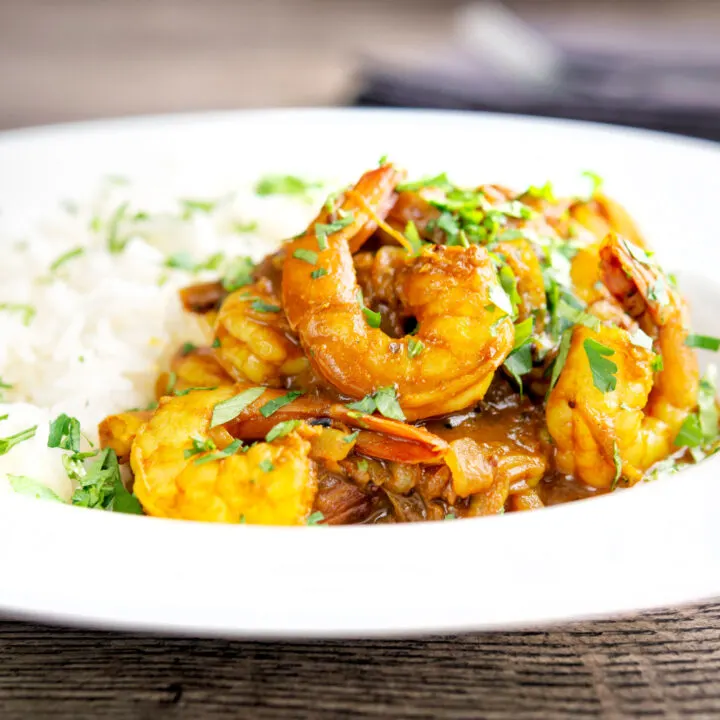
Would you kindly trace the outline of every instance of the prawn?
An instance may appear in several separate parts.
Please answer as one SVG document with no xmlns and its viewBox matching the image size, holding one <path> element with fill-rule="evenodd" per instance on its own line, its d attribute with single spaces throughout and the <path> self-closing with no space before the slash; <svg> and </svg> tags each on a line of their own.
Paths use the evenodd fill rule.
<svg viewBox="0 0 720 720">
<path fill-rule="evenodd" d="M 674 440 L 685 418 L 695 407 L 699 382 L 697 361 L 694 352 L 685 343 L 687 336 L 687 310 L 682 299 L 642 250 L 611 233 L 599 249 L 603 282 L 614 297 L 645 332 L 654 337 L 654 343 L 663 360 L 663 369 L 654 374 L 652 350 L 634 343 L 626 330 L 613 326 L 601 325 L 594 329 L 580 325 L 574 327 L 566 360 L 556 385 L 549 395 L 546 410 L 547 427 L 556 445 L 556 467 L 562 473 L 574 475 L 587 484 L 600 489 L 612 488 L 622 476 L 629 485 L 637 482 L 648 468 L 675 451 Z M 588 348 L 594 348 L 610 359 L 615 385 L 602 391 L 595 386 Z"/>
<path fill-rule="evenodd" d="M 492 260 L 484 247 L 426 247 L 419 256 L 410 258 L 398 274 L 398 296 L 407 314 L 415 317 L 418 323 L 417 334 L 394 339 L 367 323 L 365 309 L 360 302 L 350 243 L 366 222 L 363 214 L 339 231 L 319 239 L 316 232 L 289 241 L 283 273 L 283 304 L 291 327 L 298 335 L 316 373 L 340 391 L 352 397 L 362 397 L 389 385 L 396 389 L 400 405 L 410 420 L 462 409 L 483 397 L 495 372 L 513 348 L 514 330 L 511 317 L 493 303 L 493 293 L 502 292 Z M 307 260 L 310 252 L 317 270 L 325 270 L 311 278 Z M 355 187 L 365 187 L 368 179 L 365 175 Z M 346 193 L 350 198 L 361 198 L 358 192 Z M 351 218 L 348 209 L 343 217 Z M 365 199 L 359 204 L 369 206 Z"/>
<path fill-rule="evenodd" d="M 316 469 L 310 459 L 312 428 L 305 426 L 274 442 L 260 442 L 239 453 L 222 452 L 230 443 L 219 445 L 211 438 L 211 421 L 215 405 L 233 397 L 236 391 L 232 386 L 213 390 L 199 390 L 183 396 L 163 398 L 151 419 L 141 427 L 133 441 L 129 459 L 135 477 L 134 492 L 148 514 L 159 517 L 231 523 L 242 522 L 281 525 L 303 524 L 310 514 L 317 491 Z"/>
<path fill-rule="evenodd" d="M 262 280 L 232 293 L 222 302 L 214 324 L 214 336 L 215 356 L 227 373 L 237 382 L 249 381 L 258 384 L 279 387 L 283 385 L 285 378 L 298 375 L 308 368 L 308 363 L 297 339 L 291 331 L 281 307 L 268 282 Z"/>
</svg>

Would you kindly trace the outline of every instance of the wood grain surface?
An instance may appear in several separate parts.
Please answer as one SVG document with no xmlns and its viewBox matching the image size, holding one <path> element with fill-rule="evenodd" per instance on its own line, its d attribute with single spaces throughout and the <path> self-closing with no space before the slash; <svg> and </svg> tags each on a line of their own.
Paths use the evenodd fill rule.
<svg viewBox="0 0 720 720">
<path fill-rule="evenodd" d="M 43 627 L 19 623 L 0 623 L 0 716 L 3 720 L 103 718 L 120 719 L 321 718 L 359 717 L 378 718 L 712 718 L 720 716 L 720 605 L 654 612 L 627 620 L 595 621 L 544 632 L 487 633 L 422 639 L 275 643 L 161 638 Z"/>
<path fill-rule="evenodd" d="M 0 622 L 0 720 L 105 718 L 120 719 L 309 718 L 711 718 L 720 717 L 720 604 L 643 614 L 629 619 L 588 622 L 550 631 L 479 634 L 429 639 L 276 643 L 162 638 L 44 627 L 25 623 Z M 366 0 L 0 0 L 0 128 L 123 114 L 237 107 L 343 103 L 353 95 L 355 76 L 363 55 L 401 53 L 420 47 L 426 55 L 447 44 L 452 26 L 452 8 L 462 0 Z M 634 19 L 641 35 L 654 23 L 676 30 L 688 18 L 714 33 L 720 26 L 720 2 L 652 3 L 652 13 L 640 2 L 591 3 L 559 13 L 552 2 L 532 4 L 536 16 L 548 23 L 554 10 L 568 37 L 578 37 L 576 27 L 618 27 L 617 15 Z M 593 22 L 583 24 L 581 12 L 593 12 Z"/>
</svg>

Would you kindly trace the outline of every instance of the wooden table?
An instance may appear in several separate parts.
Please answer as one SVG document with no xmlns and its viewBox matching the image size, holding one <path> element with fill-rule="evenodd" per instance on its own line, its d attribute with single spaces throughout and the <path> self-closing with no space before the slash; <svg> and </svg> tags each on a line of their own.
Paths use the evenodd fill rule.
<svg viewBox="0 0 720 720">
<path fill-rule="evenodd" d="M 166 718 L 377 717 L 447 718 L 720 717 L 720 604 L 643 614 L 626 620 L 587 622 L 549 631 L 482 634 L 403 641 L 394 640 L 278 643 L 175 639 L 51 628 L 22 623 L 0 622 L 0 718 Z M 452 8 L 460 1 L 302 0 L 197 0 L 0 0 L 0 128 L 122 114 L 248 106 L 344 103 L 352 95 L 360 56 L 370 53 L 400 54 L 419 47 L 429 53 L 447 41 L 452 25 Z M 615 12 L 642 22 L 642 33 L 658 22 L 676 30 L 678 18 L 693 20 L 713 34 L 720 26 L 720 4 L 653 5 L 651 17 L 637 4 L 614 4 Z M 579 11 L 573 4 L 573 13 L 557 14 L 570 37 Z M 594 4 L 586 11 L 601 14 L 608 4 Z M 554 6 L 543 2 L 543 14 Z"/>
<path fill-rule="evenodd" d="M 245 717 L 250 718 L 513 718 L 712 718 L 720 715 L 720 605 L 707 605 L 695 608 L 649 613 L 632 619 L 583 623 L 555 630 L 439 637 L 424 639 L 274 643 L 162 638 L 49 628 L 19 623 L 0 623 L 0 716 L 5 720 L 44 718 L 75 720 L 85 717 L 168 719 Z"/>
</svg>

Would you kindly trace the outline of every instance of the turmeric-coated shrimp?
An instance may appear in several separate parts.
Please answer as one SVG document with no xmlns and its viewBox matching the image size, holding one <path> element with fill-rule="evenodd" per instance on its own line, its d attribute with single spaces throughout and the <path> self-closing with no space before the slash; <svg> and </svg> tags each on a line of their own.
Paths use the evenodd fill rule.
<svg viewBox="0 0 720 720">
<path fill-rule="evenodd" d="M 663 368 L 654 376 L 652 351 L 633 342 L 628 331 L 612 326 L 602 326 L 597 329 L 579 326 L 574 329 L 568 355 L 556 386 L 549 395 L 546 411 L 548 429 L 556 445 L 556 466 L 561 473 L 574 475 L 589 485 L 599 488 L 611 488 L 622 476 L 628 484 L 636 483 L 648 468 L 674 451 L 674 440 L 685 418 L 695 408 L 698 385 L 698 369 L 694 352 L 684 344 L 688 334 L 686 309 L 681 298 L 641 249 L 611 233 L 602 245 L 600 255 L 604 282 L 612 294 L 647 333 L 655 338 L 655 346 L 662 358 Z M 591 358 L 594 351 L 611 364 L 606 366 L 614 378 L 614 387 L 596 388 Z"/>
<path fill-rule="evenodd" d="M 283 275 L 283 303 L 290 325 L 297 333 L 315 371 L 338 390 L 352 397 L 362 397 L 388 385 L 396 389 L 399 402 L 408 419 L 422 418 L 463 408 L 482 398 L 496 370 L 512 350 L 514 330 L 511 318 L 493 303 L 501 291 L 493 264 L 486 250 L 478 246 L 425 248 L 419 257 L 411 258 L 398 275 L 398 295 L 405 309 L 418 323 L 417 334 L 395 339 L 369 324 L 361 304 L 348 240 L 357 230 L 351 222 L 344 230 L 323 237 L 324 243 L 313 233 L 292 240 L 288 245 Z M 307 264 L 308 252 L 314 261 L 312 268 Z"/>
<path fill-rule="evenodd" d="M 302 350 L 290 329 L 277 297 L 273 293 L 268 283 L 262 280 L 231 293 L 222 303 L 214 325 L 214 341 L 216 357 L 225 370 L 238 382 L 246 381 L 276 387 L 282 386 L 284 378 L 300 374 L 309 365 Z"/>
<path fill-rule="evenodd" d="M 315 470 L 310 458 L 311 445 L 307 438 L 315 432 L 309 427 L 272 442 L 259 442 L 245 452 L 221 453 L 224 448 L 211 440 L 210 427 L 214 406 L 233 397 L 236 391 L 232 386 L 215 390 L 195 391 L 183 396 L 163 398 L 153 416 L 138 432 L 132 445 L 131 464 L 135 477 L 134 491 L 148 514 L 160 517 L 232 523 L 242 522 L 281 525 L 303 524 L 310 514 L 317 489 Z"/>
</svg>

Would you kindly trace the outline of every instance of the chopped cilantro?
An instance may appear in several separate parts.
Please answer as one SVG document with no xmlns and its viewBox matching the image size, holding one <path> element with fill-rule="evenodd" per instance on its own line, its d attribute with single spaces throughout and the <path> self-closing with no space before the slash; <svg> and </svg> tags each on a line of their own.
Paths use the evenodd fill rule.
<svg viewBox="0 0 720 720">
<path fill-rule="evenodd" d="M 581 175 L 589 180 L 591 184 L 591 188 L 587 199 L 591 199 L 599 192 L 603 185 L 604 181 L 602 177 L 596 173 L 592 171 L 586 170 Z"/>
<path fill-rule="evenodd" d="M 388 163 L 388 156 L 389 155 L 385 154 L 379 159 L 378 165 L 381 167 Z"/>
<path fill-rule="evenodd" d="M 507 315 L 512 316 L 513 314 L 513 305 L 510 297 L 501 285 L 491 285 L 489 292 L 489 302 Z"/>
<path fill-rule="evenodd" d="M 224 290 L 228 292 L 232 292 L 242 287 L 249 285 L 253 282 L 252 276 L 255 266 L 251 259 L 245 256 L 239 256 L 228 262 L 224 270 L 221 282 Z"/>
<path fill-rule="evenodd" d="M 270 416 L 275 412 L 286 405 L 291 403 L 299 397 L 303 395 L 304 391 L 291 391 L 284 395 L 273 399 L 272 399 L 260 407 L 260 413 L 266 418 Z"/>
<path fill-rule="evenodd" d="M 45 485 L 34 479 L 26 476 L 8 475 L 7 478 L 12 488 L 16 493 L 40 499 L 50 500 L 58 502 L 63 502 L 57 494 Z"/>
<path fill-rule="evenodd" d="M 365 414 L 372 414 L 377 408 L 373 395 L 370 394 L 358 401 L 351 403 L 346 406 L 349 409 Z"/>
<path fill-rule="evenodd" d="M 25 326 L 29 326 L 34 318 L 37 311 L 32 305 L 26 304 L 5 302 L 0 304 L 0 311 L 3 311 L 13 313 L 17 313 L 21 315 L 22 322 Z"/>
<path fill-rule="evenodd" d="M 245 222 L 237 221 L 232 224 L 232 232 L 239 234 L 243 234 L 255 232 L 258 228 L 259 225 L 258 222 L 253 220 Z"/>
<path fill-rule="evenodd" d="M 266 387 L 253 387 L 245 390 L 231 398 L 215 405 L 213 411 L 210 428 L 222 425 L 234 419 L 244 411 L 247 407 L 258 399 L 265 391 Z"/>
<path fill-rule="evenodd" d="M 121 237 L 119 232 L 121 222 L 126 219 L 129 203 L 125 202 L 116 209 L 110 218 L 107 225 L 107 246 L 110 253 L 115 254 L 123 252 L 128 242 L 129 238 Z"/>
<path fill-rule="evenodd" d="M 321 523 L 326 519 L 323 513 L 319 511 L 314 511 L 308 518 L 306 524 L 309 526 L 313 526 L 317 525 Z"/>
<path fill-rule="evenodd" d="M 566 362 L 570 348 L 572 339 L 572 329 L 568 329 L 563 332 L 555 359 L 553 365 L 549 390 L 550 392 L 555 387 Z"/>
<path fill-rule="evenodd" d="M 171 371 L 168 375 L 168 378 L 166 386 L 165 394 L 169 395 L 173 394 L 178 378 L 176 373 Z"/>
<path fill-rule="evenodd" d="M 533 366 L 532 353 L 531 345 L 527 343 L 515 350 L 508 356 L 503 364 L 503 366 L 515 380 L 519 386 L 521 395 L 523 392 L 523 385 L 521 377 L 531 371 Z"/>
<path fill-rule="evenodd" d="M 530 341 L 534 327 L 534 320 L 531 316 L 524 320 L 514 324 L 514 342 L 513 351 L 517 350 Z"/>
<path fill-rule="evenodd" d="M 316 265 L 318 260 L 318 253 L 314 251 L 305 249 L 303 248 L 299 248 L 293 252 L 293 257 L 300 260 L 312 265 Z"/>
<path fill-rule="evenodd" d="M 327 249 L 327 237 L 338 232 L 353 223 L 354 217 L 353 213 L 349 213 L 344 216 L 342 216 L 335 221 L 326 224 L 316 223 L 314 227 L 314 231 L 317 239 L 318 246 L 321 251 Z"/>
<path fill-rule="evenodd" d="M 441 173 L 435 176 L 423 178 L 417 181 L 402 183 L 396 186 L 396 190 L 399 192 L 407 191 L 414 192 L 427 188 L 435 188 L 447 190 L 452 190 L 453 186 L 448 179 L 446 173 Z"/>
<path fill-rule="evenodd" d="M 521 298 L 517 290 L 517 281 L 514 273 L 509 265 L 503 265 L 500 269 L 498 275 L 502 286 L 509 298 L 511 303 L 513 316 L 517 315 L 517 310 L 518 306 L 521 302 Z"/>
<path fill-rule="evenodd" d="M 302 180 L 304 179 L 291 175 L 266 175 L 258 180 L 255 186 L 255 193 L 262 197 L 274 195 L 302 196 L 307 197 L 310 190 L 321 188 L 324 183 Z"/>
<path fill-rule="evenodd" d="M 411 220 L 406 224 L 404 235 L 410 243 L 412 247 L 414 256 L 420 254 L 424 243 L 421 238 L 414 222 Z"/>
<path fill-rule="evenodd" d="M 80 246 L 61 255 L 50 264 L 50 272 L 55 272 L 65 264 L 73 259 L 78 258 L 85 254 L 85 249 Z"/>
<path fill-rule="evenodd" d="M 664 365 L 662 355 L 656 354 L 651 361 L 651 369 L 655 372 L 659 372 L 664 369 Z"/>
<path fill-rule="evenodd" d="M 122 481 L 117 457 L 113 449 L 107 448 L 98 453 L 97 459 L 87 469 L 77 473 L 75 477 L 79 484 L 72 497 L 72 504 L 78 506 L 132 514 L 142 514 L 142 507 L 137 498 L 126 489 Z"/>
<path fill-rule="evenodd" d="M 191 342 L 186 342 L 181 346 L 180 354 L 184 357 L 197 350 L 197 345 Z"/>
<path fill-rule="evenodd" d="M 197 437 L 191 437 L 192 447 L 184 451 L 184 458 L 187 459 L 195 455 L 213 451 L 217 449 L 216 445 L 213 440 L 209 438 L 205 439 Z"/>
<path fill-rule="evenodd" d="M 555 201 L 555 196 L 553 187 L 550 181 L 548 181 L 541 186 L 531 186 L 523 193 L 533 198 L 545 200 L 549 202 Z"/>
<path fill-rule="evenodd" d="M 193 464 L 200 465 L 221 460 L 222 460 L 235 454 L 243 447 L 243 441 L 239 439 L 235 439 L 224 449 L 195 459 Z"/>
<path fill-rule="evenodd" d="M 703 443 L 703 433 L 698 415 L 693 413 L 686 417 L 677 435 L 674 440 L 674 444 L 678 447 L 687 447 L 691 448 L 700 447 Z"/>
<path fill-rule="evenodd" d="M 603 393 L 615 390 L 616 384 L 616 379 L 615 374 L 618 370 L 617 364 L 606 358 L 615 354 L 615 351 L 591 338 L 586 338 L 583 344 L 584 349 L 589 362 L 594 386 Z"/>
<path fill-rule="evenodd" d="M 79 421 L 75 418 L 67 415 L 63 413 L 50 423 L 47 445 L 50 448 L 60 448 L 77 454 L 80 450 L 81 430 Z"/>
<path fill-rule="evenodd" d="M 363 458 L 362 458 L 357 461 L 356 465 L 358 469 L 362 472 L 367 472 L 369 468 L 369 464 L 367 460 Z"/>
<path fill-rule="evenodd" d="M 718 338 L 711 336 L 696 334 L 689 334 L 684 343 L 689 347 L 704 349 L 715 352 L 720 349 L 720 338 Z"/>
<path fill-rule="evenodd" d="M 173 394 L 177 397 L 183 397 L 193 392 L 200 391 L 209 391 L 216 390 L 218 386 L 194 386 L 179 390 L 175 390 Z"/>
<path fill-rule="evenodd" d="M 4 438 L 0 438 L 0 456 L 6 454 L 17 445 L 34 437 L 37 430 L 37 425 L 19 432 L 14 435 Z"/>
<path fill-rule="evenodd" d="M 284 421 L 277 424 L 268 432 L 265 438 L 267 442 L 271 442 L 275 440 L 286 436 L 293 432 L 298 427 L 301 425 L 302 421 L 298 420 L 287 420 L 289 421 Z"/>
<path fill-rule="evenodd" d="M 406 420 L 397 398 L 396 390 L 392 387 L 379 388 L 380 389 L 373 393 L 366 396 L 359 401 L 346 405 L 348 409 L 360 412 L 366 414 L 371 414 L 376 410 L 386 417 L 398 420 Z"/>
<path fill-rule="evenodd" d="M 412 359 L 416 357 L 422 353 L 425 347 L 423 342 L 411 336 L 408 340 L 407 351 L 408 357 Z"/>
<path fill-rule="evenodd" d="M 310 275 L 312 279 L 317 279 L 324 276 L 328 274 L 328 271 L 324 268 L 318 268 L 314 270 L 313 270 Z"/>
<path fill-rule="evenodd" d="M 264 459 L 259 462 L 258 466 L 263 472 L 268 473 L 274 470 L 274 466 L 269 459 Z"/>
<path fill-rule="evenodd" d="M 361 431 L 357 430 L 352 433 L 348 435 L 343 438 L 343 442 L 348 443 L 352 443 L 356 440 L 360 432 Z"/>
<path fill-rule="evenodd" d="M 397 394 L 395 388 L 391 387 L 386 387 L 380 389 L 374 393 L 374 398 L 378 411 L 384 416 L 393 419 L 404 421 L 405 417 L 399 404 L 397 398 Z"/>
<path fill-rule="evenodd" d="M 180 199 L 180 205 L 182 209 L 182 219 L 187 220 L 191 218 L 194 214 L 199 213 L 209 214 L 215 210 L 219 204 L 220 200 L 187 199 Z"/>
<path fill-rule="evenodd" d="M 268 312 L 272 313 L 276 313 L 281 311 L 281 307 L 277 305 L 267 303 L 260 299 L 256 299 L 251 303 L 251 308 L 257 312 L 267 313 Z"/>
</svg>

